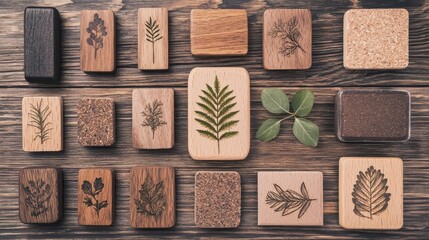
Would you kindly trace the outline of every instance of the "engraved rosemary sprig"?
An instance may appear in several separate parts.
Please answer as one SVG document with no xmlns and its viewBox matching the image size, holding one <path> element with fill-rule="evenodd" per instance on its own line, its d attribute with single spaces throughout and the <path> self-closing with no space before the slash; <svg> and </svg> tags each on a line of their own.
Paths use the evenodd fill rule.
<svg viewBox="0 0 429 240">
<path fill-rule="evenodd" d="M 30 104 L 30 110 L 29 115 L 31 120 L 28 126 L 31 126 L 37 129 L 35 138 L 32 140 L 34 141 L 38 138 L 40 138 L 41 145 L 45 142 L 50 139 L 49 134 L 52 129 L 54 129 L 48 126 L 52 126 L 52 123 L 48 121 L 48 118 L 51 114 L 52 113 L 50 109 L 49 110 L 49 105 L 43 106 L 43 99 L 41 99 L 36 105 Z"/>
</svg>

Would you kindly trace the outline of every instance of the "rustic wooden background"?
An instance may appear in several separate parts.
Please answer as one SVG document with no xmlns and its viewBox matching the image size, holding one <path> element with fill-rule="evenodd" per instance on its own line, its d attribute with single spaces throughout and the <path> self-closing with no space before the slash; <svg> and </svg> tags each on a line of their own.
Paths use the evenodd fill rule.
<svg viewBox="0 0 429 240">
<path fill-rule="evenodd" d="M 206 238 L 210 237 L 287 238 L 392 238 L 429 239 L 429 23 L 429 3 L 424 0 L 408 1 L 353 1 L 335 0 L 305 1 L 265 0 L 231 1 L 173 0 L 162 1 L 42 0 L 33 1 L 19 0 L 9 1 L 1 0 L 0 6 L 0 237 L 7 239 L 18 238 L 118 238 Z M 251 78 L 252 136 L 256 133 L 257 128 L 268 115 L 258 100 L 263 87 L 280 87 L 291 94 L 301 87 L 312 88 L 316 95 L 316 104 L 309 118 L 318 124 L 321 130 L 320 146 L 314 149 L 299 144 L 291 134 L 291 122 L 284 123 L 279 138 L 267 144 L 252 138 L 250 155 L 245 161 L 231 162 L 205 162 L 192 160 L 187 153 L 187 78 L 191 69 L 198 66 L 243 66 L 249 71 Z M 348 231 L 338 226 L 338 161 L 341 156 L 396 156 L 404 159 L 404 228 L 397 231 Z M 406 89 L 412 94 L 412 139 L 405 143 L 369 144 L 345 144 L 336 140 L 334 134 L 334 95 L 341 88 L 383 88 Z M 350 8 L 378 8 L 382 7 L 402 7 L 408 9 L 410 16 L 410 64 L 407 69 L 394 71 L 351 71 L 343 68 L 342 55 L 342 34 L 343 14 Z M 257 205 L 256 172 L 264 170 L 316 170 L 324 173 L 324 227 L 257 227 Z M 265 8 L 311 8 L 313 20 L 313 66 L 309 71 L 265 71 L 262 67 L 262 19 Z M 134 165 L 159 165 L 175 166 L 177 175 L 177 223 L 174 228 L 165 230 L 134 230 L 129 225 L 129 170 Z M 62 79 L 60 83 L 49 85 L 30 85 L 24 80 L 23 65 L 23 13 L 25 6 L 56 6 L 62 15 Z M 243 8 L 248 10 L 249 24 L 249 54 L 243 57 L 201 58 L 191 56 L 189 39 L 190 11 L 195 8 Z M 174 149 L 163 151 L 141 151 L 131 148 L 131 90 L 139 87 L 174 87 L 176 94 L 176 144 Z M 236 229 L 214 230 L 197 229 L 194 224 L 194 174 L 200 170 L 236 170 L 241 174 L 243 195 L 241 226 Z M 64 169 L 64 219 L 56 225 L 21 225 L 18 216 L 18 170 L 23 167 L 44 165 L 56 166 Z M 35 95 L 64 96 L 65 150 L 59 153 L 27 153 L 22 150 L 21 137 L 21 97 Z M 85 9 L 113 9 L 117 17 L 117 72 L 110 74 L 86 74 L 79 70 L 79 11 Z M 113 167 L 117 173 L 117 199 L 116 220 L 113 226 L 105 228 L 77 226 L 77 169 L 93 166 Z M 170 10 L 170 67 L 169 71 L 141 72 L 137 67 L 137 8 L 165 6 Z M 82 148 L 77 143 L 76 104 L 81 97 L 112 97 L 117 103 L 117 143 L 111 148 Z"/>
</svg>

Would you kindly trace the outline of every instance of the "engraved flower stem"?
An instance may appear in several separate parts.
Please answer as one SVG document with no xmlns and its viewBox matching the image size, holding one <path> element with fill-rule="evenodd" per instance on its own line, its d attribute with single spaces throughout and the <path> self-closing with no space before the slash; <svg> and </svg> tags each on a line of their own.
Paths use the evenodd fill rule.
<svg viewBox="0 0 429 240">
<path fill-rule="evenodd" d="M 99 201 L 96 197 L 95 194 L 91 193 L 92 194 L 88 194 L 93 197 L 96 202 L 94 205 L 97 206 L 99 205 Z M 96 210 L 97 216 L 99 216 L 99 212 L 101 209 L 102 208 L 95 207 L 94 209 Z"/>
</svg>

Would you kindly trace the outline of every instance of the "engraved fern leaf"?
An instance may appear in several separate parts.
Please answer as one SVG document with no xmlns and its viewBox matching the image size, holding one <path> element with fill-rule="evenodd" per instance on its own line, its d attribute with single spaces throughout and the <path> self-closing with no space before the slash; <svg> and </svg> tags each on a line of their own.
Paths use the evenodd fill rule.
<svg viewBox="0 0 429 240">
<path fill-rule="evenodd" d="M 239 132 L 237 131 L 230 131 L 230 129 L 238 123 L 238 120 L 233 120 L 233 117 L 240 111 L 233 111 L 236 104 L 233 99 L 237 98 L 233 94 L 234 91 L 229 89 L 229 84 L 221 89 L 220 83 L 216 75 L 213 87 L 207 84 L 206 85 L 206 90 L 201 90 L 202 94 L 198 96 L 201 101 L 196 103 L 200 108 L 200 110 L 195 112 L 198 117 L 194 119 L 204 128 L 196 130 L 202 135 L 217 142 L 218 153 L 220 153 L 220 141 L 229 138 L 236 136 Z"/>
<path fill-rule="evenodd" d="M 357 176 L 357 180 L 352 193 L 352 200 L 355 206 L 353 211 L 357 216 L 373 219 L 373 215 L 377 215 L 381 213 L 387 209 L 391 194 L 387 192 L 388 188 L 387 184 L 387 180 L 384 175 L 380 170 L 376 170 L 373 166 L 370 166 L 364 174 L 361 170 Z"/>
<path fill-rule="evenodd" d="M 49 105 L 43 106 L 43 99 L 41 99 L 40 102 L 36 103 L 36 105 L 30 104 L 30 110 L 29 114 L 30 118 L 30 123 L 27 125 L 36 128 L 36 135 L 34 139 L 32 140 L 34 141 L 38 138 L 39 138 L 42 145 L 45 142 L 50 139 L 49 134 L 53 128 L 51 127 L 52 123 L 48 121 L 48 118 L 51 114 L 52 113 L 50 109 L 49 110 Z"/>
<path fill-rule="evenodd" d="M 154 46 L 155 42 L 163 38 L 162 37 L 160 34 L 160 30 L 159 25 L 155 19 L 153 22 L 151 17 L 148 19 L 150 20 L 145 22 L 146 30 L 146 40 L 152 43 L 153 61 L 154 64 L 155 62 L 155 57 Z"/>
</svg>

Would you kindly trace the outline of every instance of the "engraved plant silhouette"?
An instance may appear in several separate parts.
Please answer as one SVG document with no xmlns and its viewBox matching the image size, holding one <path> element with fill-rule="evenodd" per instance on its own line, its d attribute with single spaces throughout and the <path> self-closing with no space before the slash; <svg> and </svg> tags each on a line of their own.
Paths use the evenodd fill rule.
<svg viewBox="0 0 429 240">
<path fill-rule="evenodd" d="M 151 129 L 153 134 L 153 138 L 154 140 L 154 136 L 156 129 L 157 129 L 161 126 L 167 124 L 166 122 L 162 120 L 163 110 L 163 104 L 160 100 L 156 100 L 152 102 L 152 104 L 148 103 L 145 108 L 145 110 L 141 112 L 142 116 L 146 117 L 142 125 L 143 126 L 152 128 Z"/>
<path fill-rule="evenodd" d="M 25 195 L 25 204 L 32 209 L 31 211 L 31 215 L 36 217 L 45 212 L 49 210 L 48 203 L 51 197 L 52 193 L 51 186 L 42 179 L 39 179 L 35 181 L 31 180 L 27 182 L 30 185 L 25 186 L 23 183 L 22 185 Z"/>
<path fill-rule="evenodd" d="M 282 217 L 293 213 L 299 210 L 298 218 L 302 217 L 310 206 L 311 202 L 318 199 L 310 199 L 308 192 L 305 186 L 304 181 L 301 185 L 301 194 L 289 189 L 285 191 L 278 185 L 274 184 L 276 191 L 277 192 L 269 191 L 266 197 L 266 204 L 270 205 L 270 208 L 275 208 L 274 211 L 277 212 L 282 212 Z"/>
<path fill-rule="evenodd" d="M 387 184 L 387 180 L 384 175 L 380 170 L 376 170 L 373 166 L 370 166 L 364 174 L 361 170 L 357 176 L 356 184 L 354 186 L 352 194 L 353 197 L 352 200 L 355 206 L 353 211 L 357 216 L 373 219 L 373 216 L 381 213 L 387 209 L 391 194 L 387 192 L 388 188 Z"/>
<path fill-rule="evenodd" d="M 277 37 L 281 38 L 282 44 L 280 48 L 279 47 L 279 52 L 285 56 L 289 57 L 297 52 L 298 49 L 302 50 L 305 54 L 307 52 L 300 46 L 299 42 L 302 37 L 301 33 L 298 27 L 298 21 L 296 17 L 292 17 L 287 23 L 281 19 L 274 23 L 274 25 L 268 33 L 268 36 L 271 36 L 273 38 L 277 38 Z"/>
<path fill-rule="evenodd" d="M 45 142 L 50 139 L 49 134 L 52 130 L 52 123 L 48 121 L 48 118 L 52 113 L 50 109 L 48 103 L 45 107 L 43 104 L 43 99 L 41 99 L 36 105 L 30 104 L 30 109 L 29 113 L 30 119 L 30 123 L 27 125 L 36 128 L 36 135 L 33 140 L 34 141 L 38 138 L 39 138 L 42 145 Z"/>
<path fill-rule="evenodd" d="M 101 177 L 95 179 L 92 185 L 89 181 L 85 180 L 81 186 L 82 191 L 87 195 L 84 199 L 83 203 L 88 207 L 93 207 L 93 208 L 96 212 L 97 216 L 99 216 L 99 213 L 102 208 L 106 208 L 108 205 L 108 200 L 100 201 L 97 197 L 102 191 L 104 187 L 104 184 Z M 92 201 L 94 200 L 95 202 Z"/>
<path fill-rule="evenodd" d="M 87 44 L 93 47 L 94 49 L 94 58 L 97 59 L 97 51 L 102 48 L 103 48 L 103 37 L 107 35 L 106 27 L 104 24 L 104 20 L 98 17 L 100 16 L 96 13 L 95 12 L 93 22 L 90 22 L 88 27 L 86 30 L 89 34 L 90 35 L 87 39 Z"/>
<path fill-rule="evenodd" d="M 154 184 L 152 179 L 148 174 L 145 180 L 139 191 L 139 198 L 134 200 L 137 208 L 137 212 L 145 215 L 146 216 L 159 216 L 164 210 L 166 205 L 166 201 L 164 193 L 164 181 L 161 181 L 156 184 Z"/>
<path fill-rule="evenodd" d="M 152 43 L 153 63 L 155 63 L 155 53 L 154 48 L 155 42 L 163 38 L 160 35 L 160 30 L 159 25 L 155 19 L 153 22 L 151 17 L 148 19 L 150 20 L 145 22 L 146 30 L 146 40 Z"/>
<path fill-rule="evenodd" d="M 201 135 L 217 142 L 218 153 L 220 153 L 220 141 L 235 136 L 240 132 L 236 131 L 230 131 L 230 129 L 238 123 L 238 120 L 230 120 L 240 111 L 232 111 L 237 102 L 233 102 L 236 96 L 233 96 L 233 90 L 229 90 L 229 85 L 227 85 L 221 89 L 219 80 L 217 76 L 215 76 L 214 86 L 206 85 L 206 90 L 201 90 L 203 94 L 199 96 L 201 102 L 196 102 L 202 111 L 194 111 L 199 117 L 194 119 L 205 129 L 196 129 Z"/>
</svg>

